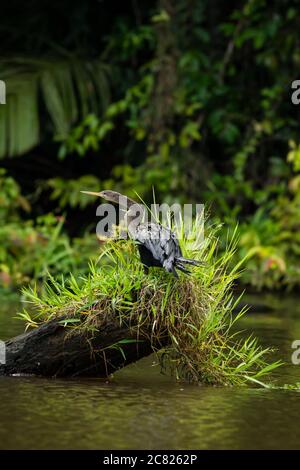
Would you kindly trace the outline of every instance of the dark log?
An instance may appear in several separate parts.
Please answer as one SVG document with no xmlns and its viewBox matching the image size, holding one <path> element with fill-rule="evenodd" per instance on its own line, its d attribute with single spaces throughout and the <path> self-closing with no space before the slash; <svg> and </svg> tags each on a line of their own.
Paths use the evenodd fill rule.
<svg viewBox="0 0 300 470">
<path fill-rule="evenodd" d="M 71 377 L 82 376 L 105 377 L 117 370 L 153 352 L 153 345 L 147 338 L 139 336 L 135 329 L 120 325 L 108 320 L 97 332 L 80 331 L 65 327 L 62 323 L 62 318 L 50 321 L 37 328 L 5 342 L 6 348 L 6 363 L 0 365 L 0 375 L 18 375 L 29 374 L 52 377 Z M 155 347 L 159 348 L 163 343 L 156 343 Z"/>
</svg>

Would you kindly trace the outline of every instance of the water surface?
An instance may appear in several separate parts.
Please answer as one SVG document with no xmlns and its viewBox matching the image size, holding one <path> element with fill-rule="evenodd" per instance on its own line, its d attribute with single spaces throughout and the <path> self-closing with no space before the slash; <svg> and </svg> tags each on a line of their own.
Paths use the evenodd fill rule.
<svg viewBox="0 0 300 470">
<path fill-rule="evenodd" d="M 4 377 L 0 378 L 0 449 L 203 449 L 300 449 L 300 391 L 226 388 L 222 387 L 202 387 L 178 383 L 160 374 L 159 368 L 153 365 L 153 357 L 149 357 L 117 373 L 112 380 L 92 379 L 79 379 L 73 380 Z M 272 297 L 264 300 L 276 307 L 274 311 L 251 314 L 241 323 L 241 327 L 259 336 L 263 345 L 274 345 L 278 350 L 274 355 L 289 363 L 275 374 L 279 383 L 300 382 L 300 366 L 291 366 L 290 357 L 292 352 L 291 343 L 294 339 L 300 339 L 300 307 L 299 298 L 287 297 L 280 300 Z M 23 324 L 13 318 L 19 305 L 8 303 L 0 308 L 0 338 L 5 339 L 22 331 Z"/>
</svg>

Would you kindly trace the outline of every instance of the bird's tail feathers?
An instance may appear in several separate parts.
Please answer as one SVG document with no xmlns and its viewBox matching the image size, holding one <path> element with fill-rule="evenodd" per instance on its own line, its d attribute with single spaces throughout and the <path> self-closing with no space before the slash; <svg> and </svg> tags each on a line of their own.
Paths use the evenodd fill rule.
<svg viewBox="0 0 300 470">
<path fill-rule="evenodd" d="M 175 263 L 180 265 L 184 264 L 188 264 L 194 266 L 202 266 L 206 264 L 202 261 L 195 260 L 182 257 L 177 257 L 175 261 Z"/>
<path fill-rule="evenodd" d="M 191 274 L 191 271 L 187 269 L 182 265 L 184 264 L 178 263 L 177 262 L 176 267 L 177 269 L 186 274 L 189 275 Z"/>
</svg>

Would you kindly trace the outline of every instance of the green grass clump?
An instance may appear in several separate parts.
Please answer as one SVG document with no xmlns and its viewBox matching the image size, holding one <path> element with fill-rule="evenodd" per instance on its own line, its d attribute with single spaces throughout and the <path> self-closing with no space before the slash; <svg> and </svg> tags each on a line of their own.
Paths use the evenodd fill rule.
<svg viewBox="0 0 300 470">
<path fill-rule="evenodd" d="M 251 383 L 262 384 L 261 379 L 279 366 L 279 362 L 267 363 L 265 358 L 271 349 L 262 349 L 254 337 L 245 338 L 233 331 L 232 326 L 245 313 L 245 309 L 235 316 L 231 313 L 241 299 L 233 299 L 232 285 L 239 275 L 240 264 L 233 269 L 229 269 L 229 264 L 235 252 L 236 246 L 235 236 L 228 242 L 226 251 L 218 255 L 218 241 L 215 229 L 209 229 L 200 245 L 202 222 L 200 218 L 195 218 L 191 232 L 192 240 L 180 236 L 180 241 L 184 256 L 204 261 L 204 265 L 193 269 L 190 276 L 181 273 L 178 280 L 161 269 L 153 268 L 147 276 L 144 272 L 135 245 L 130 241 L 108 241 L 98 266 L 91 265 L 89 276 L 78 279 L 71 275 L 67 280 L 58 281 L 51 278 L 40 296 L 35 288 L 26 290 L 27 301 L 34 303 L 34 314 L 25 311 L 19 315 L 33 327 L 43 322 L 65 314 L 69 318 L 63 322 L 68 328 L 96 331 L 107 319 L 129 326 L 137 331 L 137 338 L 145 334 L 155 345 L 157 339 L 167 336 L 169 341 L 164 349 L 156 351 L 163 369 L 171 372 L 179 379 L 206 384 L 242 386 Z M 183 235 L 183 226 L 177 230 Z"/>
</svg>

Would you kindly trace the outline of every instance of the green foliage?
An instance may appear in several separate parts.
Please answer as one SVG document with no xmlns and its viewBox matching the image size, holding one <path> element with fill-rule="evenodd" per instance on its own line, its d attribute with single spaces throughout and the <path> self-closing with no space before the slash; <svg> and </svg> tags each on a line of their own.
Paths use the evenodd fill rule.
<svg viewBox="0 0 300 470">
<path fill-rule="evenodd" d="M 82 208 L 86 207 L 86 205 L 90 204 L 90 200 L 87 198 L 83 198 L 80 192 L 81 188 L 88 188 L 89 191 L 99 191 L 100 183 L 99 179 L 93 175 L 85 175 L 77 179 L 72 179 L 66 180 L 62 178 L 53 178 L 47 181 L 47 187 L 51 188 L 52 192 L 50 196 L 52 200 L 58 201 L 59 207 L 63 209 L 68 206 L 73 208 L 77 207 Z"/>
<path fill-rule="evenodd" d="M 27 302 L 31 302 L 35 308 L 32 315 L 25 311 L 20 316 L 31 326 L 36 326 L 40 323 L 61 315 L 69 317 L 63 323 L 65 327 L 94 331 L 100 328 L 107 319 L 132 328 L 137 334 L 137 339 L 141 336 L 147 336 L 152 342 L 155 351 L 155 341 L 168 333 L 169 345 L 157 352 L 162 368 L 174 374 L 176 378 L 205 384 L 236 385 L 262 384 L 261 379 L 279 366 L 279 362 L 267 364 L 265 357 L 270 350 L 261 348 L 254 337 L 243 338 L 232 332 L 232 327 L 245 311 L 233 318 L 232 311 L 238 302 L 233 300 L 232 285 L 238 276 L 239 265 L 229 271 L 228 265 L 235 251 L 236 241 L 232 240 L 222 255 L 217 254 L 218 242 L 215 231 L 207 231 L 205 240 L 200 247 L 198 241 L 199 233 L 202 229 L 202 220 L 198 217 L 194 222 L 190 236 L 181 241 L 184 254 L 191 258 L 204 261 L 205 265 L 195 268 L 190 276 L 182 275 L 178 280 L 164 271 L 154 268 L 150 275 L 145 275 L 134 244 L 128 241 L 110 242 L 102 255 L 102 267 L 91 265 L 89 276 L 77 279 L 73 276 L 57 281 L 52 276 L 42 296 L 33 288 L 24 292 Z M 183 226 L 179 224 L 177 228 L 179 236 L 183 234 Z M 120 348 L 120 344 L 112 346 Z"/>
<path fill-rule="evenodd" d="M 262 189 L 254 191 L 248 182 L 240 182 L 230 177 L 223 177 L 217 176 L 213 188 L 220 218 L 230 225 L 234 225 L 236 216 L 242 214 L 242 206 L 234 204 L 238 195 L 243 195 L 244 199 L 261 206 L 256 209 L 254 213 L 250 215 L 242 221 L 239 227 L 240 237 L 236 260 L 242 259 L 247 255 L 247 260 L 244 272 L 241 279 L 244 283 L 249 284 L 258 289 L 266 288 L 271 289 L 293 288 L 299 285 L 300 279 L 300 251 L 299 246 L 300 242 L 299 231 L 300 205 L 300 180 L 299 169 L 297 165 L 297 148 L 294 144 L 286 159 L 292 164 L 285 182 L 282 178 L 279 185 L 271 184 Z M 226 230 L 222 236 L 226 239 Z M 284 175 L 287 170 L 284 166 Z"/>
<path fill-rule="evenodd" d="M 197 2 L 160 0 L 150 5 L 142 0 L 137 7 L 128 2 L 120 14 L 114 15 L 109 7 L 74 4 L 68 9 L 73 21 L 65 25 L 63 37 L 59 35 L 55 24 L 42 21 L 53 7 L 62 15 L 66 12 L 62 6 L 47 6 L 46 10 L 33 0 L 35 13 L 29 19 L 36 29 L 35 42 L 22 25 L 8 35 L 11 24 L 4 21 L 0 29 L 13 41 L 4 41 L 0 75 L 7 82 L 8 104 L 0 107 L 0 156 L 20 155 L 41 142 L 56 157 L 78 166 L 77 171 L 67 177 L 58 170 L 37 184 L 51 189 L 51 198 L 66 211 L 70 208 L 83 208 L 93 200 L 80 199 L 77 189 L 99 190 L 110 187 L 134 197 L 135 190 L 146 200 L 150 198 L 153 185 L 160 202 L 209 202 L 214 221 L 224 223 L 224 240 L 228 230 L 239 222 L 241 241 L 236 257 L 237 262 L 248 253 L 248 261 L 241 281 L 259 288 L 279 288 L 299 286 L 298 218 L 299 214 L 299 112 L 290 100 L 290 82 L 298 77 L 300 55 L 296 47 L 299 28 L 296 3 L 286 1 L 244 0 L 238 4 L 227 4 L 218 0 Z M 90 168 L 90 157 L 100 160 L 94 175 Z M 17 200 L 18 211 L 25 211 L 20 207 L 20 196 Z M 97 27 L 89 20 L 97 17 Z M 43 205 L 42 196 L 36 203 Z"/>
<path fill-rule="evenodd" d="M 300 170 L 300 144 L 297 145 L 295 141 L 291 140 L 289 143 L 290 150 L 287 156 L 287 161 L 291 163 L 292 163 L 293 168 L 294 172 L 299 172 Z"/>
<path fill-rule="evenodd" d="M 23 59 L 5 60 L 0 61 L 0 78 L 6 81 L 7 104 L 0 107 L 0 158 L 23 154 L 39 143 L 42 137 L 40 132 L 42 117 L 40 111 L 40 100 L 42 96 L 42 104 L 45 106 L 52 125 L 52 132 L 59 139 L 65 138 L 71 127 L 81 118 L 85 116 L 90 112 L 101 114 L 109 102 L 110 91 L 108 85 L 108 68 L 100 60 L 84 61 L 74 58 L 52 59 L 45 59 L 41 60 L 23 57 Z"/>
<path fill-rule="evenodd" d="M 7 176 L 4 170 L 0 168 L 0 200 L 1 204 L 0 215 L 3 222 L 0 228 L 0 286 L 9 288 L 18 286 L 28 282 L 32 279 L 42 281 L 51 272 L 52 274 L 86 272 L 88 268 L 88 258 L 97 258 L 97 246 L 96 237 L 88 235 L 83 239 L 72 239 L 63 231 L 64 217 L 50 214 L 38 217 L 35 221 L 30 219 L 25 221 L 20 218 L 20 211 L 25 211 L 29 213 L 31 209 L 27 199 L 22 196 L 18 185 L 13 178 Z"/>
<path fill-rule="evenodd" d="M 9 220 L 15 220 L 17 217 L 17 211 L 21 208 L 29 212 L 30 207 L 26 199 L 22 197 L 19 186 L 13 178 L 8 176 L 4 169 L 0 168 L 0 216 L 2 221 Z"/>
<path fill-rule="evenodd" d="M 88 267 L 88 262 L 91 257 L 97 258 L 97 245 L 95 240 L 95 236 L 87 236 L 83 239 L 77 239 L 71 240 L 63 230 L 63 225 L 64 221 L 63 217 L 59 219 L 50 214 L 39 218 L 34 225 L 32 221 L 8 223 L 0 229 L 0 285 L 7 287 L 14 287 L 29 283 L 31 279 L 43 281 L 50 271 L 54 275 L 72 272 L 77 273 L 87 272 Z"/>
<path fill-rule="evenodd" d="M 83 156 L 90 150 L 97 151 L 99 148 L 99 144 L 114 127 L 113 123 L 108 120 L 102 122 L 95 114 L 88 114 L 79 125 L 71 130 L 68 135 L 57 137 L 57 140 L 62 142 L 59 151 L 58 156 L 62 159 L 69 154 L 78 154 L 79 156 Z"/>
</svg>

